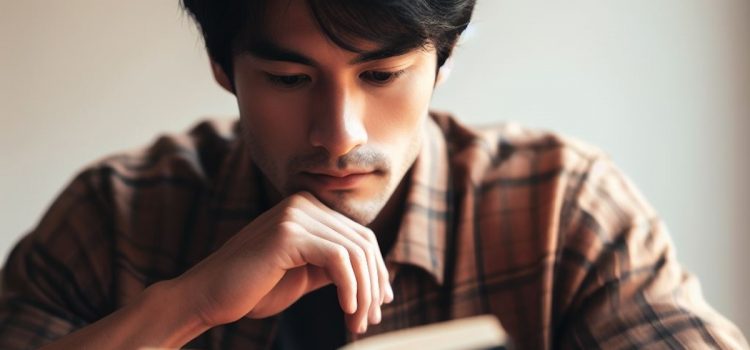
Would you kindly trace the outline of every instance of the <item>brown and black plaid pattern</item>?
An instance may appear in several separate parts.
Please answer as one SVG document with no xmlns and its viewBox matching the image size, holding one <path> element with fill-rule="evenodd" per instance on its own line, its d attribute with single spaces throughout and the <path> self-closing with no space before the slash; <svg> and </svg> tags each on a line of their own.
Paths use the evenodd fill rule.
<svg viewBox="0 0 750 350">
<path fill-rule="evenodd" d="M 623 175 L 602 154 L 585 145 L 551 134 L 527 130 L 513 125 L 476 130 L 466 128 L 448 116 L 435 113 L 428 127 L 429 137 L 411 173 L 411 185 L 397 242 L 386 258 L 393 280 L 395 302 L 384 307 L 382 324 L 370 327 L 367 335 L 449 319 L 482 314 L 496 314 L 519 349 L 749 348 L 741 332 L 704 303 L 697 281 L 679 266 L 663 223 Z M 31 349 L 108 315 L 153 282 L 175 277 L 212 252 L 267 207 L 258 172 L 244 150 L 236 121 L 201 123 L 187 134 L 161 137 L 149 148 L 105 159 L 84 170 L 56 200 L 36 229 L 19 243 L 7 261 L 0 310 L 0 349 Z M 189 348 L 238 349 L 268 348 L 275 337 L 277 318 L 245 320 L 210 330 L 189 344 Z"/>
</svg>

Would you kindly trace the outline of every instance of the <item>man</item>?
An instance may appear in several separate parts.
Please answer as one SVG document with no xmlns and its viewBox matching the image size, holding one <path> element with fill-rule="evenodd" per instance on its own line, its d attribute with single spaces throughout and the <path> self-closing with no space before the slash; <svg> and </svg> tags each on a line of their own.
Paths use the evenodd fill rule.
<svg viewBox="0 0 750 350">
<path fill-rule="evenodd" d="M 163 137 L 148 148 L 107 158 L 81 173 L 55 203 L 37 228 L 17 245 L 6 265 L 0 313 L 0 348 L 128 349 L 152 346 L 204 348 L 334 348 L 352 340 L 392 330 L 479 314 L 496 315 L 518 348 L 736 348 L 748 345 L 737 329 L 704 304 L 696 281 L 677 264 L 664 226 L 629 183 L 598 151 L 560 137 L 509 126 L 481 131 L 468 129 L 447 115 L 427 111 L 433 89 L 445 76 L 444 64 L 471 16 L 474 1 L 230 1 L 184 0 L 184 5 L 201 26 L 217 82 L 237 97 L 241 119 L 235 123 L 209 121 L 182 135 Z"/>
</svg>

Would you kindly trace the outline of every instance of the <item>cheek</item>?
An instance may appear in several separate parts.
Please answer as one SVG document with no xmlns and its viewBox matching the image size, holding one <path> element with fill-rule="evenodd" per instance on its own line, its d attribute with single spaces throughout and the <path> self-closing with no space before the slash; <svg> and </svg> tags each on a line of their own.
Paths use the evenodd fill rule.
<svg viewBox="0 0 750 350">
<path fill-rule="evenodd" d="M 302 137 L 303 127 L 299 121 L 300 103 L 281 102 L 278 97 L 260 89 L 250 89 L 237 83 L 236 93 L 238 97 L 238 104 L 242 126 L 246 135 L 248 150 L 252 159 L 278 191 L 283 192 L 288 184 L 287 168 L 289 160 L 303 148 L 305 144 L 300 144 L 300 140 L 306 140 Z"/>
<path fill-rule="evenodd" d="M 370 141 L 377 144 L 381 147 L 392 150 L 392 154 L 400 156 L 418 139 L 428 114 L 429 104 L 433 89 L 432 81 L 429 76 L 422 75 L 410 79 L 396 89 L 391 90 L 384 94 L 375 96 L 369 104 L 370 110 L 367 114 L 367 128 L 369 133 Z"/>
<path fill-rule="evenodd" d="M 304 101 L 292 101 L 288 98 L 282 99 L 276 94 L 270 93 L 265 89 L 242 88 L 238 86 L 237 90 L 238 102 L 243 125 L 254 138 L 254 144 L 260 144 L 265 151 L 275 153 L 290 153 L 298 146 L 289 141 L 305 139 L 301 137 L 305 126 L 300 121 L 301 114 L 304 109 Z"/>
</svg>

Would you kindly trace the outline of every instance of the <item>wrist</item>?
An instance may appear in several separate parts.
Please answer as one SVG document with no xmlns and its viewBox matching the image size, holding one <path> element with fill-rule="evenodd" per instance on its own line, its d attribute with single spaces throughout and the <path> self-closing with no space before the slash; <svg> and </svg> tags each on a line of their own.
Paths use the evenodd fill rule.
<svg viewBox="0 0 750 350">
<path fill-rule="evenodd" d="M 154 326 L 162 330 L 161 334 L 169 334 L 166 338 L 160 340 L 160 347 L 181 347 L 207 330 L 211 328 L 211 325 L 206 324 L 194 307 L 195 303 L 191 302 L 190 290 L 182 286 L 177 279 L 163 281 L 153 284 L 144 291 L 142 302 L 143 310 L 155 310 L 156 314 L 150 316 L 160 324 Z"/>
</svg>

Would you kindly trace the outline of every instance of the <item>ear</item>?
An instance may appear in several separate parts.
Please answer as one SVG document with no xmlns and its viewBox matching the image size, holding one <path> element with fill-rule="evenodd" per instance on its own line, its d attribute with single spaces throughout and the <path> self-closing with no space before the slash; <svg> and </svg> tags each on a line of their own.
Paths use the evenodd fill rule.
<svg viewBox="0 0 750 350">
<path fill-rule="evenodd" d="M 435 88 L 443 84 L 448 78 L 449 77 L 453 67 L 453 60 L 452 56 L 450 56 L 439 69 L 437 75 L 435 84 Z"/>
<path fill-rule="evenodd" d="M 233 85 L 230 80 L 228 76 L 222 66 L 212 59 L 210 61 L 213 74 L 215 81 L 227 91 L 234 94 L 234 90 Z"/>
</svg>

